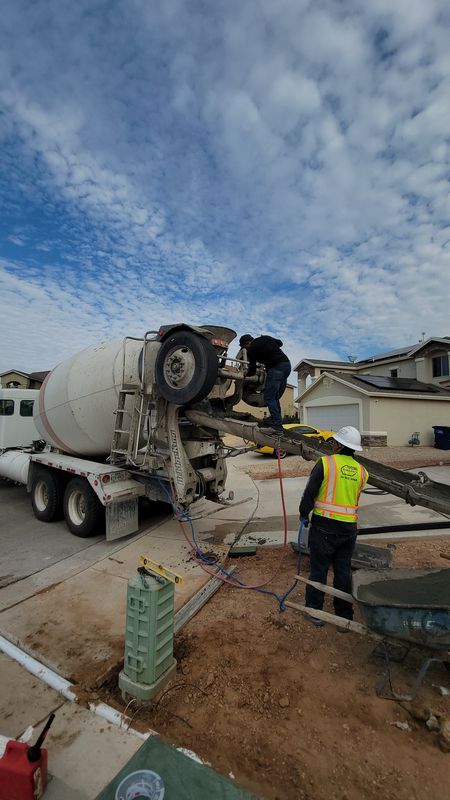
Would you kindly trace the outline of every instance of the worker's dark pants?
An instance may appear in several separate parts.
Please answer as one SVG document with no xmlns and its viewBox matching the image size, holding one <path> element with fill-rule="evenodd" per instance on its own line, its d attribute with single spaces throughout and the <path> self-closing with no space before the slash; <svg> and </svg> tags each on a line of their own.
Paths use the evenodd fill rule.
<svg viewBox="0 0 450 800">
<path fill-rule="evenodd" d="M 287 383 L 291 370 L 291 366 L 290 362 L 286 361 L 279 364 L 274 367 L 267 370 L 266 382 L 264 392 L 264 398 L 267 406 L 270 413 L 272 425 L 276 428 L 282 428 L 282 417 L 281 412 L 280 399 L 286 388 Z"/>
<path fill-rule="evenodd" d="M 310 579 L 321 583 L 326 584 L 329 567 L 333 566 L 334 574 L 333 587 L 351 594 L 351 560 L 356 540 L 357 533 L 325 532 L 313 523 L 311 527 L 309 537 L 310 559 Z M 317 609 L 323 609 L 324 593 L 308 585 L 306 591 L 306 606 Z M 334 607 L 336 615 L 349 619 L 353 619 L 353 608 L 351 604 L 338 598 L 334 598 Z"/>
</svg>

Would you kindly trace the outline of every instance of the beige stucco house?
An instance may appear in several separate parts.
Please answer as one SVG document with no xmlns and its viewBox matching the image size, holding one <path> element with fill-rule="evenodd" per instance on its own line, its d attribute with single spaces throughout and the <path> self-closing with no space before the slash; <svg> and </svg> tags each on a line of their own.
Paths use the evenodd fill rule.
<svg viewBox="0 0 450 800">
<path fill-rule="evenodd" d="M 298 375 L 298 401 L 300 405 L 300 417 L 303 422 L 323 428 L 335 430 L 342 425 L 351 424 L 361 430 L 364 443 L 371 444 L 407 445 L 413 433 L 418 433 L 421 445 L 434 445 L 434 426 L 450 426 L 450 337 L 439 338 L 431 338 L 415 345 L 375 356 L 359 361 L 339 362 L 304 359 L 294 368 Z"/>
<path fill-rule="evenodd" d="M 0 384 L 1 388 L 39 389 L 49 371 L 26 373 L 16 370 L 10 370 L 1 374 L 0 375 Z"/>
</svg>

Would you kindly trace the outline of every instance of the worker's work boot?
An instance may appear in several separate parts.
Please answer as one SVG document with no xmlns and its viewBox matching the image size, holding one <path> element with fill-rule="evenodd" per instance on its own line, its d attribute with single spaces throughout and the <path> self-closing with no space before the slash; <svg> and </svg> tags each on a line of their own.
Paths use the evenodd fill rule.
<svg viewBox="0 0 450 800">
<path fill-rule="evenodd" d="M 277 427 L 270 419 L 261 420 L 258 424 L 258 428 L 263 432 L 272 435 L 282 435 L 286 433 L 282 427 Z"/>
<path fill-rule="evenodd" d="M 316 627 L 322 627 L 326 625 L 325 621 L 311 616 L 308 614 L 304 615 L 307 617 L 308 621 Z"/>
<path fill-rule="evenodd" d="M 337 626 L 336 630 L 337 630 L 338 633 L 349 633 L 350 631 L 348 627 L 341 626 Z M 351 621 L 346 619 L 348 618 L 342 618 L 344 620 L 349 621 Z"/>
</svg>

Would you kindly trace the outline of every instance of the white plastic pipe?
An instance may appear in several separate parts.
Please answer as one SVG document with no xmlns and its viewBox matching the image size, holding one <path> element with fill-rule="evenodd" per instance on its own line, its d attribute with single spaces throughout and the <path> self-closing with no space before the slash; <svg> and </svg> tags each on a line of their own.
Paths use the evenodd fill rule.
<svg viewBox="0 0 450 800">
<path fill-rule="evenodd" d="M 0 636 L 0 650 L 20 664 L 29 672 L 72 702 L 78 702 L 78 698 L 71 683 L 48 667 L 44 665 L 2 636 Z M 154 730 L 144 733 L 130 727 L 132 722 L 131 718 L 104 703 L 90 703 L 89 708 L 92 712 L 123 730 L 131 733 L 144 741 L 152 735 L 158 735 Z"/>
<path fill-rule="evenodd" d="M 77 696 L 72 690 L 72 684 L 52 670 L 35 659 L 19 648 L 2 636 L 0 636 L 0 649 L 26 669 L 32 674 L 73 702 L 77 702 Z"/>
<path fill-rule="evenodd" d="M 151 731 L 143 733 L 130 727 L 131 719 L 122 713 L 108 705 L 101 702 L 99 703 L 89 703 L 89 709 L 99 716 L 123 730 L 127 732 L 131 732 L 140 739 L 145 740 L 154 735 L 158 735 L 155 731 Z"/>
</svg>

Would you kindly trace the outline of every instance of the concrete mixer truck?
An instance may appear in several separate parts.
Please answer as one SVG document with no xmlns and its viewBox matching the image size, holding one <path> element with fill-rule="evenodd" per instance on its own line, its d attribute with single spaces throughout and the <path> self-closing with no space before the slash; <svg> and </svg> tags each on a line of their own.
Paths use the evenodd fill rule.
<svg viewBox="0 0 450 800">
<path fill-rule="evenodd" d="M 249 441 L 278 448 L 312 461 L 328 452 L 329 443 L 311 439 L 292 431 L 271 435 L 257 427 L 257 421 L 251 414 L 239 415 L 232 409 L 242 398 L 249 406 L 264 406 L 265 369 L 261 366 L 251 378 L 246 375 L 246 350 L 241 350 L 234 359 L 228 356 L 228 347 L 237 334 L 227 327 L 174 324 L 146 333 L 141 339 L 132 337 L 91 346 L 58 365 L 48 376 L 39 390 L 0 389 L 0 477 L 27 484 L 35 517 L 47 523 L 64 517 L 71 533 L 85 538 L 105 527 L 108 540 L 137 531 L 140 498 L 170 502 L 186 509 L 203 497 L 221 503 L 226 481 L 226 457 L 239 451 L 226 446 L 221 435 L 228 432 Z M 410 473 L 370 460 L 360 453 L 356 458 L 368 469 L 370 485 L 405 499 L 410 505 L 421 505 L 448 515 L 450 508 L 450 486 L 430 480 L 423 472 Z M 34 403 L 34 417 L 29 418 Z"/>
<path fill-rule="evenodd" d="M 132 337 L 91 346 L 58 365 L 47 377 L 35 399 L 34 420 L 36 432 L 28 446 L 13 447 L 4 430 L 4 442 L 0 446 L 0 476 L 27 484 L 34 513 L 39 520 L 49 522 L 64 517 L 71 533 L 86 538 L 105 525 L 107 539 L 113 539 L 137 531 L 139 498 L 174 502 L 185 509 L 202 497 L 218 501 L 225 488 L 227 448 L 216 430 L 190 422 L 185 415 L 186 408 L 226 414 L 242 399 L 253 406 L 264 405 L 263 394 L 265 375 L 263 366 L 250 379 L 245 376 L 245 350 L 232 360 L 227 350 L 236 333 L 227 327 L 177 324 L 147 332 L 142 339 Z M 7 426 L 9 417 L 5 415 L 3 422 Z"/>
</svg>

